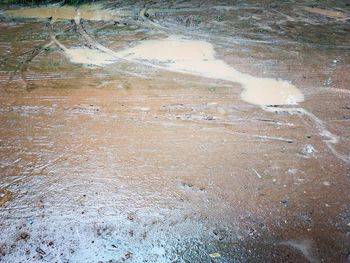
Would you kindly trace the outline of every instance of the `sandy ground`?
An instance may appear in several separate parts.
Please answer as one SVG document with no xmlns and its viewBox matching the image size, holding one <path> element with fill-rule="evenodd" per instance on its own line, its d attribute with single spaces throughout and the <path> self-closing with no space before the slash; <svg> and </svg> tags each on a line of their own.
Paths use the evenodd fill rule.
<svg viewBox="0 0 350 263">
<path fill-rule="evenodd" d="M 156 1 L 147 5 L 141 2 L 104 2 L 104 10 L 108 9 L 108 16 L 82 12 L 78 20 L 74 9 L 51 18 L 22 18 L 10 16 L 7 10 L 19 7 L 1 6 L 0 14 L 0 262 L 350 262 L 350 159 L 350 37 L 349 6 L 344 2 L 318 4 L 312 8 L 314 3 L 245 2 L 209 1 L 172 2 Z M 117 52 L 133 48 L 143 41 L 163 39 L 174 35 L 190 40 L 210 43 L 215 51 L 215 58 L 247 76 L 260 80 L 270 78 L 286 81 L 299 89 L 305 99 L 297 105 L 255 105 L 242 100 L 243 82 L 208 75 L 188 73 L 171 70 L 164 64 L 176 61 L 133 61 L 117 58 L 110 63 L 97 63 L 100 50 L 112 56 Z M 66 50 L 91 49 L 98 56 L 80 63 L 67 55 Z M 62 45 L 52 42 L 52 35 Z"/>
</svg>

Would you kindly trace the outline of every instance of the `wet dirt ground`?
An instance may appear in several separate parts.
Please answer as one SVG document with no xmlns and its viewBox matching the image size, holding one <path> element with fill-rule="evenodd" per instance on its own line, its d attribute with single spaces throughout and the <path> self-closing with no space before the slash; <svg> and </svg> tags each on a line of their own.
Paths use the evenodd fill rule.
<svg viewBox="0 0 350 263">
<path fill-rule="evenodd" d="M 350 262 L 350 38 L 350 8 L 346 1 L 322 2 L 224 1 L 155 1 L 148 3 L 137 1 L 113 1 L 77 14 L 75 9 L 38 18 L 17 16 L 7 11 L 24 7 L 1 5 L 0 21 L 0 262 Z M 241 94 L 245 82 L 218 77 L 187 68 L 185 72 L 168 68 L 175 61 L 129 60 L 115 54 L 149 40 L 165 39 L 175 35 L 192 41 L 203 41 L 213 46 L 216 58 L 243 74 L 262 81 L 267 78 L 286 81 L 299 89 L 304 99 L 282 105 L 255 105 L 245 101 Z M 76 48 L 92 49 L 97 55 L 81 61 L 73 60 L 66 51 Z M 113 57 L 108 63 L 99 63 L 104 57 L 97 51 Z M 267 90 L 265 96 L 275 96 Z"/>
</svg>

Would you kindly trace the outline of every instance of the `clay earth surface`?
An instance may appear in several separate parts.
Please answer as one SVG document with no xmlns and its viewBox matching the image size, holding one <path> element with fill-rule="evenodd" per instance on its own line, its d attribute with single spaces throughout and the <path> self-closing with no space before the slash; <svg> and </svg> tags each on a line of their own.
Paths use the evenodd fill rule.
<svg viewBox="0 0 350 263">
<path fill-rule="evenodd" d="M 73 8 L 46 7 L 35 15 L 30 15 L 19 6 L 0 5 L 0 261 L 5 262 L 350 262 L 350 215 L 349 211 L 350 147 L 350 8 L 345 1 L 325 2 L 236 1 L 153 1 L 150 5 L 140 1 L 105 1 L 98 5 Z M 159 41 L 174 45 L 177 52 L 138 53 L 137 47 L 150 47 L 147 52 L 158 47 Z M 272 87 L 275 83 L 285 85 L 292 95 L 281 98 Z M 199 43 L 202 52 L 192 48 L 193 43 Z M 249 100 L 244 96 L 262 98 L 267 100 Z"/>
</svg>

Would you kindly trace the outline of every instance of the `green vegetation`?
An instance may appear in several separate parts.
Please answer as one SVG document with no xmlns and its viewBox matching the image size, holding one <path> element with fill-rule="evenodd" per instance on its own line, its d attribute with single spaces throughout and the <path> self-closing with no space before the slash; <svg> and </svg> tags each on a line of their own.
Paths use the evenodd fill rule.
<svg viewBox="0 0 350 263">
<path fill-rule="evenodd" d="M 201 22 L 201 16 L 197 15 L 196 15 L 193 20 L 196 25 L 199 25 Z"/>
<path fill-rule="evenodd" d="M 0 0 L 0 4 L 13 4 L 30 5 L 49 4 L 54 3 L 58 3 L 72 5 L 77 5 L 85 3 L 91 3 L 96 1 L 94 0 Z"/>
<path fill-rule="evenodd" d="M 223 21 L 223 17 L 220 15 L 219 15 L 214 18 L 217 22 L 222 22 Z"/>
</svg>

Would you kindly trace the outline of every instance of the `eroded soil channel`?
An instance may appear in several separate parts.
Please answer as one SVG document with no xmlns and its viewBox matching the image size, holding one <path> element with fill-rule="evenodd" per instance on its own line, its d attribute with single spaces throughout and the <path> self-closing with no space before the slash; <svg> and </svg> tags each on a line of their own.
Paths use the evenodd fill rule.
<svg viewBox="0 0 350 263">
<path fill-rule="evenodd" d="M 153 1 L 145 2 L 112 1 L 77 7 L 56 5 L 39 7 L 1 6 L 0 22 L 0 260 L 7 262 L 275 262 L 348 262 L 350 258 L 349 180 L 350 176 L 350 83 L 349 8 L 345 1 L 336 4 L 263 2 L 228 3 L 224 1 L 188 2 Z"/>
</svg>

